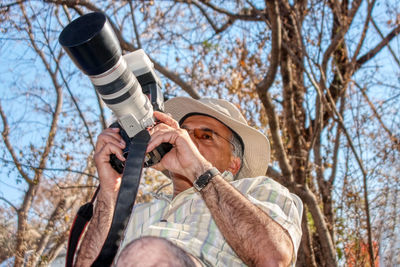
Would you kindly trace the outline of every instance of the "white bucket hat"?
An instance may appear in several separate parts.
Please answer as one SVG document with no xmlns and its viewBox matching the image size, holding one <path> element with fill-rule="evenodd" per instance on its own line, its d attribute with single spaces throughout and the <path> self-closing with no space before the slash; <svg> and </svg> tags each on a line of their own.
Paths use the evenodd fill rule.
<svg viewBox="0 0 400 267">
<path fill-rule="evenodd" d="M 165 112 L 171 114 L 173 118 L 179 122 L 185 115 L 192 113 L 199 113 L 211 116 L 220 121 L 239 135 L 243 141 L 244 149 L 242 167 L 238 175 L 238 179 L 245 178 L 250 178 L 265 175 L 267 170 L 270 157 L 270 147 L 269 142 L 265 135 L 247 124 L 245 119 L 236 106 L 229 102 L 224 100 L 207 98 L 196 100 L 192 98 L 182 97 L 176 97 L 165 102 Z"/>
</svg>

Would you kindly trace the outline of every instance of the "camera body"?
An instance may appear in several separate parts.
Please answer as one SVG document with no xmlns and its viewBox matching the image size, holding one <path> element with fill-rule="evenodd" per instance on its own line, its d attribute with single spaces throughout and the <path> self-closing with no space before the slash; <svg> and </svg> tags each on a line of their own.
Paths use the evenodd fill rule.
<svg viewBox="0 0 400 267">
<path fill-rule="evenodd" d="M 155 125 L 153 110 L 164 111 L 164 102 L 161 90 L 161 82 L 154 70 L 154 65 L 142 49 L 123 55 L 117 38 L 105 15 L 100 12 L 94 12 L 82 16 L 73 21 L 64 28 L 59 37 L 59 42 L 78 68 L 82 70 L 89 78 L 103 101 L 113 112 L 118 120 L 110 126 L 121 128 L 120 133 L 127 145 L 124 152 L 126 158 L 131 139 L 141 131 Z M 155 164 L 172 148 L 172 145 L 164 143 L 146 155 L 144 164 L 145 168 Z M 119 161 L 115 155 L 111 155 L 110 162 L 114 169 L 122 174 L 124 166 L 123 162 Z"/>
<path fill-rule="evenodd" d="M 148 98 L 149 102 L 146 101 L 145 108 L 152 113 L 153 110 L 164 112 L 164 100 L 161 88 L 161 82 L 154 70 L 154 65 L 142 49 L 140 49 L 122 56 L 127 64 L 127 68 L 136 78 L 140 85 L 143 94 Z M 147 117 L 145 116 L 142 122 L 138 121 L 132 112 L 119 112 L 121 113 L 117 121 L 113 122 L 109 127 L 114 128 L 119 128 L 121 136 L 125 142 L 126 146 L 123 150 L 124 157 L 127 158 L 129 152 L 129 148 L 132 138 L 145 127 L 149 127 L 153 126 L 155 122 L 152 117 Z M 144 166 L 149 167 L 155 164 L 161 160 L 162 156 L 166 154 L 172 147 L 169 143 L 164 143 L 153 151 L 149 152 L 144 161 Z M 110 163 L 117 172 L 122 173 L 125 166 L 123 162 L 118 159 L 115 155 L 111 155 L 110 159 Z M 109 106 L 113 110 L 117 108 Z"/>
</svg>

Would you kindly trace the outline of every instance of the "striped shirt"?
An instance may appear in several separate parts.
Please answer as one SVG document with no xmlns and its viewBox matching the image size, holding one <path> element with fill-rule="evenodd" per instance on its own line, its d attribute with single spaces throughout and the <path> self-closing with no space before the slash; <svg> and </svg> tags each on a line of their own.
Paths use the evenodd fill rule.
<svg viewBox="0 0 400 267">
<path fill-rule="evenodd" d="M 230 247 L 220 232 L 199 192 L 191 188 L 175 196 L 174 200 L 160 199 L 153 202 L 135 205 L 125 233 L 125 237 L 120 246 L 120 251 L 131 241 L 142 236 L 153 236 L 166 238 L 202 261 L 205 265 L 214 266 L 246 266 Z M 301 200 L 295 195 L 291 193 L 284 187 L 270 178 L 261 176 L 254 178 L 247 178 L 229 182 L 251 201 L 265 212 L 288 232 L 294 245 L 295 254 L 292 261 L 294 267 L 301 236 L 301 219 L 303 207 Z"/>
</svg>

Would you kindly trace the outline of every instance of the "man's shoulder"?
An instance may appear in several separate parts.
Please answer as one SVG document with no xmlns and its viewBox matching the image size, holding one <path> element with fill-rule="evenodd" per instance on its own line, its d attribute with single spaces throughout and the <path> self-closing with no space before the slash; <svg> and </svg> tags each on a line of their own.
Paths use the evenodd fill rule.
<svg viewBox="0 0 400 267">
<path fill-rule="evenodd" d="M 239 187 L 246 187 L 252 188 L 258 186 L 266 186 L 272 189 L 281 190 L 288 190 L 287 188 L 278 182 L 266 176 L 256 176 L 258 177 L 246 178 L 242 178 L 231 182 L 232 185 L 238 188 Z"/>
<path fill-rule="evenodd" d="M 270 195 L 274 199 L 274 195 L 278 195 L 283 199 L 291 199 L 293 203 L 297 209 L 299 214 L 299 218 L 301 218 L 303 211 L 303 205 L 302 201 L 296 194 L 292 193 L 284 186 L 271 178 L 264 176 L 259 176 L 252 178 L 243 178 L 232 182 L 232 185 L 236 187 L 240 191 L 244 194 L 252 195 L 256 198 L 260 198 L 264 199 L 265 196 Z"/>
</svg>

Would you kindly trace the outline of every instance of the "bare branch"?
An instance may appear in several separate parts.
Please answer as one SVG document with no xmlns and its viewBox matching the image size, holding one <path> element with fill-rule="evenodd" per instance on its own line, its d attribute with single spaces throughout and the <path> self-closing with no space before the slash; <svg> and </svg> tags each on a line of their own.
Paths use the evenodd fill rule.
<svg viewBox="0 0 400 267">
<path fill-rule="evenodd" d="M 191 3 L 193 4 L 199 9 L 202 14 L 206 19 L 213 29 L 216 35 L 224 31 L 235 22 L 236 19 L 231 17 L 228 17 L 227 21 L 220 27 L 218 28 L 212 20 L 205 9 L 196 1 L 191 1 L 193 2 L 188 2 L 190 5 Z"/>
<path fill-rule="evenodd" d="M 4 9 L 4 12 L 8 12 L 10 8 L 10 7 L 18 5 L 22 3 L 26 2 L 26 0 L 22 0 L 14 2 L 13 2 L 6 4 L 0 4 L 0 9 Z"/>
<path fill-rule="evenodd" d="M 71 8 L 74 8 L 79 5 L 79 6 L 83 6 L 89 9 L 90 10 L 98 12 L 100 12 L 102 11 L 89 1 L 85 0 L 45 0 L 45 2 L 61 5 L 64 5 Z"/>
<path fill-rule="evenodd" d="M 64 232 L 64 233 L 58 236 L 56 244 L 51 248 L 50 249 L 48 253 L 47 251 L 47 262 L 51 262 L 54 261 L 57 256 L 62 250 L 65 246 L 65 244 L 68 239 L 70 230 L 69 229 L 65 231 Z"/>
<path fill-rule="evenodd" d="M 338 163 L 338 158 L 340 143 L 341 131 L 341 127 L 337 127 L 335 139 L 335 141 L 333 153 L 333 158 L 332 169 L 330 177 L 328 183 L 332 186 L 335 180 L 336 176 L 337 167 Z M 339 114 L 342 116 L 343 116 L 345 108 L 345 103 L 346 97 L 344 91 L 341 96 L 341 101 L 339 110 Z"/>
<path fill-rule="evenodd" d="M 298 194 L 308 207 L 311 214 L 314 220 L 316 227 L 316 231 L 317 231 L 321 241 L 320 244 L 324 252 L 326 252 L 326 255 L 324 255 L 326 266 L 337 266 L 335 255 L 336 255 L 331 237 L 322 213 L 319 207 L 319 204 L 315 196 L 312 192 L 307 186 L 300 187 L 296 187 L 295 193 Z"/>
<path fill-rule="evenodd" d="M 362 33 L 359 41 L 353 56 L 352 58 L 352 62 L 356 62 L 356 58 L 358 57 L 360 51 L 365 39 L 368 28 L 369 22 L 371 21 L 371 17 L 373 8 L 375 5 L 376 0 L 373 0 L 371 4 L 368 0 L 367 15 L 367 16 L 365 20 Z"/>
<path fill-rule="evenodd" d="M 33 182 L 29 177 L 27 173 L 24 172 L 21 166 L 22 166 L 19 160 L 9 139 L 9 133 L 10 129 L 7 120 L 6 116 L 2 108 L 1 101 L 0 103 L 0 115 L 2 119 L 3 123 L 3 127 L 2 136 L 4 142 L 9 152 L 18 171 L 22 177 L 28 184 L 32 184 Z"/>
<path fill-rule="evenodd" d="M 27 167 L 36 170 L 36 169 L 39 170 L 56 171 L 68 172 L 80 174 L 84 175 L 98 179 L 98 177 L 89 173 L 84 172 L 67 168 L 64 169 L 60 168 L 56 168 L 38 167 L 20 163 L 19 166 Z M 14 161 L 12 161 L 2 158 L 0 158 L 0 160 L 6 163 L 11 163 L 15 164 Z"/>
<path fill-rule="evenodd" d="M 356 13 L 359 8 L 362 1 L 360 0 L 356 0 L 358 1 L 353 1 L 351 10 L 349 12 L 345 20 L 337 30 L 336 28 L 336 33 L 332 39 L 330 40 L 332 40 L 330 44 L 324 53 L 323 60 L 321 65 L 322 67 L 323 74 L 326 78 L 326 74 L 327 64 L 332 54 L 343 40 L 346 32 L 347 32 Z"/>
<path fill-rule="evenodd" d="M 312 244 L 312 239 L 309 227 L 308 220 L 307 216 L 303 215 L 302 222 L 302 232 L 303 230 L 302 237 L 302 244 L 299 249 L 300 251 L 303 250 L 303 255 L 302 254 L 301 256 L 299 252 L 299 258 L 300 260 L 302 255 L 303 256 L 306 258 L 302 265 L 299 266 L 304 266 L 317 267 L 317 266 L 315 258 L 315 253 Z M 306 213 L 306 208 L 304 208 L 303 214 Z M 306 255 L 309 257 L 305 257 Z M 301 264 L 299 261 L 297 262 Z"/>
<path fill-rule="evenodd" d="M 178 85 L 192 97 L 199 100 L 200 96 L 199 93 L 190 85 L 181 78 L 178 74 L 173 72 L 152 59 L 155 67 L 158 71 Z M 82 0 L 45 0 L 51 3 L 58 4 L 62 4 L 72 8 L 76 9 L 78 5 L 83 6 L 93 11 L 100 12 L 102 11 L 97 7 L 88 1 Z M 138 49 L 128 42 L 122 37 L 121 33 L 115 25 L 110 18 L 108 18 L 115 32 L 120 43 L 122 48 L 127 51 L 133 51 Z M 78 12 L 79 14 L 79 9 Z"/>
<path fill-rule="evenodd" d="M 129 3 L 131 18 L 135 33 L 136 40 L 138 48 L 141 48 L 142 46 L 140 40 L 140 35 L 139 35 L 137 27 L 136 22 L 134 15 L 134 9 L 132 4 L 132 0 L 129 0 L 128 3 Z"/>
<path fill-rule="evenodd" d="M 18 212 L 19 209 L 15 206 L 14 205 L 14 204 L 10 202 L 10 201 L 5 198 L 0 196 L 0 200 L 3 200 L 5 202 L 14 209 L 14 211 Z"/>
<path fill-rule="evenodd" d="M 382 49 L 388 45 L 391 40 L 397 36 L 400 32 L 400 25 L 399 25 L 395 28 L 372 49 L 359 58 L 356 62 L 355 71 L 359 69 L 360 67 L 379 53 Z"/>
<path fill-rule="evenodd" d="M 271 21 L 272 41 L 272 45 L 270 54 L 272 55 L 271 62 L 267 73 L 262 81 L 256 85 L 256 89 L 260 99 L 264 98 L 269 89 L 273 83 L 275 79 L 278 68 L 280 62 L 281 52 L 281 40 L 282 42 L 281 33 L 281 21 L 279 15 L 279 9 L 277 1 L 267 1 L 267 8 Z"/>
<path fill-rule="evenodd" d="M 286 185 L 291 182 L 293 182 L 292 168 L 287 157 L 285 149 L 281 137 L 280 130 L 277 116 L 275 112 L 275 108 L 271 100 L 269 93 L 267 93 L 265 97 L 261 100 L 266 110 L 266 113 L 268 117 L 268 121 L 272 137 L 273 151 L 274 151 L 284 178 L 285 182 L 284 184 Z"/>
<path fill-rule="evenodd" d="M 69 23 L 70 22 L 72 21 L 72 17 L 66 5 L 64 3 L 62 6 L 63 10 L 67 17 Z M 61 26 L 61 23 L 60 24 Z"/>
<path fill-rule="evenodd" d="M 195 89 L 181 78 L 180 79 L 179 74 L 175 73 L 168 69 L 163 66 L 150 57 L 150 58 L 154 64 L 155 68 L 161 73 L 168 78 L 178 85 L 193 98 L 196 99 L 202 98 L 201 97 L 197 90 Z"/>
<path fill-rule="evenodd" d="M 388 49 L 398 66 L 400 67 L 400 61 L 398 57 L 397 57 L 395 52 L 393 50 L 389 43 L 388 42 L 387 47 Z M 374 19 L 371 19 L 372 24 L 382 39 L 384 38 L 384 37 L 381 31 L 377 25 Z"/>
<path fill-rule="evenodd" d="M 61 199 L 58 203 L 50 217 L 44 230 L 39 241 L 38 240 L 37 246 L 33 254 L 29 257 L 28 266 L 36 266 L 38 262 L 40 255 L 42 255 L 44 250 L 46 247 L 50 239 L 51 235 L 51 234 L 54 230 L 55 225 L 58 220 L 59 220 L 63 210 L 64 210 L 66 204 L 66 200 L 65 199 Z"/>
<path fill-rule="evenodd" d="M 233 13 L 227 10 L 218 7 L 206 0 L 200 0 L 201 4 L 202 3 L 208 7 L 221 14 L 224 14 L 231 18 L 231 19 L 249 21 L 264 21 L 266 18 L 267 14 L 265 14 L 263 10 L 253 10 L 255 9 L 247 10 L 243 10 L 239 13 Z"/>
<path fill-rule="evenodd" d="M 374 115 L 377 119 L 381 126 L 385 131 L 388 135 L 390 141 L 395 145 L 396 149 L 400 151 L 400 141 L 387 127 L 380 116 L 372 102 L 370 100 L 367 94 L 366 93 L 366 87 L 362 88 L 357 82 L 353 81 L 355 85 L 359 88 L 363 96 L 367 102 L 372 111 Z"/>
<path fill-rule="evenodd" d="M 268 91 L 275 79 L 280 61 L 281 49 L 281 22 L 279 16 L 279 9 L 277 1 L 267 2 L 269 15 L 271 17 L 272 43 L 271 53 L 272 57 L 269 69 L 264 79 L 256 85 L 256 89 L 266 111 L 270 127 L 273 143 L 273 147 L 283 175 L 283 180 L 279 174 L 279 176 L 269 168 L 266 172 L 273 177 L 280 178 L 281 181 L 285 180 L 289 182 L 293 181 L 292 173 L 292 169 L 289 163 L 283 144 L 280 133 L 277 115 L 275 113 L 275 108 L 270 98 Z"/>
</svg>

